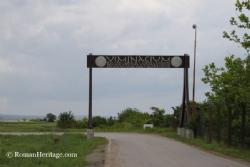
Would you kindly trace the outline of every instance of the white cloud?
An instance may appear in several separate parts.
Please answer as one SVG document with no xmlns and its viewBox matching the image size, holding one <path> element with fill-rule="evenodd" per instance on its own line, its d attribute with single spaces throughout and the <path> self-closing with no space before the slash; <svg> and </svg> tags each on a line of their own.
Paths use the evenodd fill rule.
<svg viewBox="0 0 250 167">
<path fill-rule="evenodd" d="M 0 112 L 5 112 L 5 114 L 7 110 L 8 112 L 8 101 L 6 97 L 0 97 Z"/>
<path fill-rule="evenodd" d="M 2 58 L 0 58 L 0 74 L 12 73 L 11 72 L 13 71 L 13 67 L 11 66 L 9 62 Z"/>
</svg>

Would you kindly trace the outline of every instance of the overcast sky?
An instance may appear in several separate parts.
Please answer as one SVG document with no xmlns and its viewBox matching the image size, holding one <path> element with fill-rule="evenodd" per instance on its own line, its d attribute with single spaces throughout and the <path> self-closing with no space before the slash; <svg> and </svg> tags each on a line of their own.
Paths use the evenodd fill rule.
<svg viewBox="0 0 250 167">
<path fill-rule="evenodd" d="M 57 114 L 64 111 L 72 110 L 75 115 L 87 115 L 88 107 L 88 70 L 86 66 L 86 57 L 87 53 L 100 54 L 149 54 L 182 55 L 187 52 L 193 58 L 194 31 L 192 27 L 193 22 L 198 25 L 197 78 L 197 100 L 204 100 L 204 93 L 209 88 L 200 81 L 203 75 L 202 69 L 204 65 L 213 62 L 222 66 L 224 57 L 230 54 L 236 54 L 241 51 L 237 46 L 222 38 L 222 30 L 231 30 L 228 20 L 232 16 L 236 14 L 234 10 L 234 0 L 106 0 L 1 0 L 0 7 L 0 114 L 44 115 L 49 112 Z M 167 112 L 171 112 L 171 106 L 180 105 L 182 97 L 183 69 L 93 69 L 93 114 L 106 116 L 114 115 L 127 107 L 135 107 L 147 113 L 152 105 L 165 108 Z M 190 76 L 190 91 L 191 93 L 192 78 Z M 191 76 L 192 68 L 188 71 Z"/>
</svg>

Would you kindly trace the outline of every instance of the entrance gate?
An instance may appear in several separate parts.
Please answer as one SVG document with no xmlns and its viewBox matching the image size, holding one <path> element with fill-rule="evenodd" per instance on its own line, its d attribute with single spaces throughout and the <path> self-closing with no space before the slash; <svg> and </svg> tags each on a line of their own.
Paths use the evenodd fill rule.
<svg viewBox="0 0 250 167">
<path fill-rule="evenodd" d="M 91 132 L 93 135 L 92 114 L 92 68 L 184 68 L 183 83 L 183 89 L 182 108 L 179 127 L 181 128 L 186 127 L 187 123 L 188 115 L 189 111 L 188 110 L 189 97 L 188 78 L 188 69 L 190 65 L 189 61 L 189 55 L 186 54 L 182 55 L 175 55 L 171 56 L 167 55 L 96 55 L 89 54 L 87 57 L 87 66 L 89 69 L 89 102 L 88 125 L 88 132 Z"/>
</svg>

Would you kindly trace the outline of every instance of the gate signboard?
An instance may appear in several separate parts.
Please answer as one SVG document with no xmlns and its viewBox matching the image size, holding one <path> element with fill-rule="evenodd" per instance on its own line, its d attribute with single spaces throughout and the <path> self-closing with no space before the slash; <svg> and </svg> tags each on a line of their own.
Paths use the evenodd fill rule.
<svg viewBox="0 0 250 167">
<path fill-rule="evenodd" d="M 148 55 L 150 56 L 140 55 L 121 55 L 123 56 L 115 55 L 110 56 L 104 55 L 89 55 L 87 58 L 87 67 L 90 68 L 188 68 L 189 66 L 189 56 L 162 56 L 160 55 L 156 56 Z"/>
</svg>

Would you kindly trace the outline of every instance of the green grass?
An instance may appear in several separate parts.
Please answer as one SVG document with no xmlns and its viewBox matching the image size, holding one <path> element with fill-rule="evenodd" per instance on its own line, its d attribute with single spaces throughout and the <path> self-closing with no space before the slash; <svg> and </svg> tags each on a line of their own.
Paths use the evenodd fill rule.
<svg viewBox="0 0 250 167">
<path fill-rule="evenodd" d="M 32 122 L 0 122 L 0 132 L 51 132 L 55 131 L 64 132 L 82 132 L 85 130 L 83 129 L 63 129 L 57 128 L 56 123 L 51 123 L 39 121 L 36 121 Z"/>
<path fill-rule="evenodd" d="M 86 165 L 85 156 L 91 151 L 99 145 L 105 144 L 107 141 L 103 138 L 95 138 L 92 140 L 87 140 L 85 136 L 78 134 L 64 134 L 66 135 L 59 136 L 47 135 L 35 136 L 31 135 L 27 136 L 0 136 L 0 167 L 74 167 L 83 167 Z M 53 158 L 19 158 L 15 157 L 11 158 L 7 158 L 6 155 L 7 152 L 17 152 L 28 153 L 41 152 L 48 153 L 46 152 L 61 153 L 77 153 L 77 158 L 57 158 L 59 159 Z"/>
<path fill-rule="evenodd" d="M 56 127 L 56 123 L 40 122 L 0 122 L 0 132 L 32 132 L 36 131 L 38 132 L 53 131 Z"/>
</svg>

